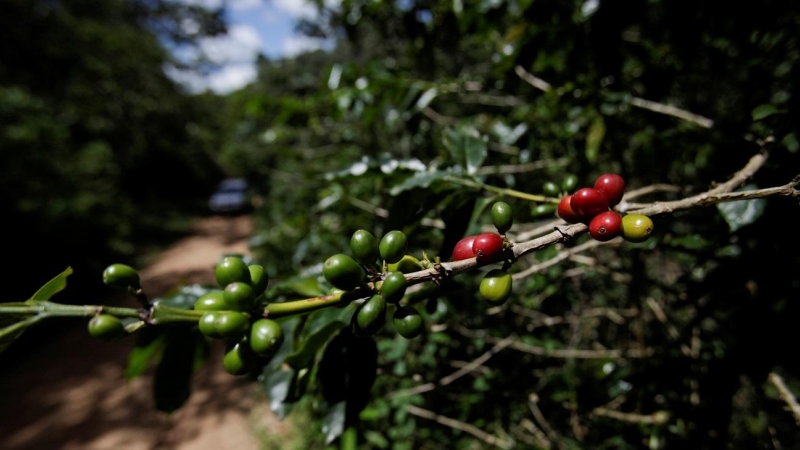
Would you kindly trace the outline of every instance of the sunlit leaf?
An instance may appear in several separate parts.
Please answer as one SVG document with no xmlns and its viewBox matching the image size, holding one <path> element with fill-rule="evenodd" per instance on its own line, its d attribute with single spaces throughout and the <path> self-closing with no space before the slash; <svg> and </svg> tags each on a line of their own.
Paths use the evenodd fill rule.
<svg viewBox="0 0 800 450">
<path fill-rule="evenodd" d="M 69 266 L 67 269 L 49 281 L 38 290 L 33 295 L 28 302 L 41 301 L 47 301 L 56 294 L 66 288 L 67 285 L 66 278 L 73 273 L 73 269 Z"/>
<path fill-rule="evenodd" d="M 325 436 L 325 441 L 328 445 L 343 433 L 345 422 L 346 403 L 343 401 L 332 406 L 322 420 L 322 431 Z"/>
</svg>

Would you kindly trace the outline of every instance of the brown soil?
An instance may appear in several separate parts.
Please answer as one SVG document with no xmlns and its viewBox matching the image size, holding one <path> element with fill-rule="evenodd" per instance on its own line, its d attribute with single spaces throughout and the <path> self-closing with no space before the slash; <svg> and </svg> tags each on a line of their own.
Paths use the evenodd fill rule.
<svg viewBox="0 0 800 450">
<path fill-rule="evenodd" d="M 222 347 L 214 342 L 209 362 L 194 375 L 192 395 L 188 403 L 171 415 L 158 412 L 153 406 L 149 373 L 127 383 L 124 376 L 128 353 L 135 341 L 132 337 L 111 343 L 100 342 L 89 338 L 83 327 L 75 327 L 53 342 L 44 343 L 36 352 L 21 360 L 18 367 L 4 368 L 0 382 L 0 446 L 3 450 L 94 449 L 111 449 L 246 450 L 259 448 L 253 430 L 266 428 L 278 433 L 284 433 L 287 426 L 268 413 L 262 392 L 256 384 L 226 373 L 221 364 Z M 162 295 L 180 283 L 214 283 L 213 266 L 223 253 L 250 254 L 247 242 L 253 222 L 249 216 L 234 217 L 210 217 L 199 222 L 194 235 L 178 242 L 163 253 L 148 267 L 140 271 L 143 288 L 152 297 Z"/>
</svg>

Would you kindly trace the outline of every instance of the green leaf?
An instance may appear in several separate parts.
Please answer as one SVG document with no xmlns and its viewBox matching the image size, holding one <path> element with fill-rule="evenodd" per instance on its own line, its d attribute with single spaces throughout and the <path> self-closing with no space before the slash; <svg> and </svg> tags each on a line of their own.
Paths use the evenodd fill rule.
<svg viewBox="0 0 800 450">
<path fill-rule="evenodd" d="M 603 117 L 602 115 L 598 115 L 592 122 L 587 133 L 586 142 L 586 158 L 591 163 L 595 163 L 598 157 L 600 148 L 606 132 L 606 128 Z"/>
<path fill-rule="evenodd" d="M 66 288 L 67 285 L 66 281 L 67 277 L 73 273 L 73 269 L 69 266 L 67 269 L 49 281 L 38 290 L 33 295 L 26 303 L 31 303 L 37 301 L 47 301 L 56 294 Z"/>
<path fill-rule="evenodd" d="M 295 293 L 303 296 L 310 297 L 315 297 L 320 296 L 325 294 L 320 288 L 319 284 L 315 278 L 306 278 L 292 283 L 288 287 Z"/>
<path fill-rule="evenodd" d="M 350 317 L 352 314 L 352 308 L 327 308 L 311 314 L 305 327 L 299 348 L 284 359 L 285 363 L 297 370 L 310 367 L 317 353 L 328 341 L 333 335 L 343 328 L 349 325 Z"/>
<path fill-rule="evenodd" d="M 731 232 L 734 232 L 741 228 L 754 222 L 763 214 L 767 201 L 763 199 L 757 199 L 737 201 L 717 204 L 717 207 L 725 220 L 728 224 Z M 742 190 L 751 190 L 756 188 L 755 184 L 742 187 Z"/>
<path fill-rule="evenodd" d="M 128 356 L 128 364 L 124 373 L 126 379 L 130 380 L 142 375 L 151 365 L 160 359 L 161 354 L 165 341 L 165 336 L 161 333 L 154 333 L 158 330 L 147 328 L 140 332 L 140 338 L 147 336 L 147 338 L 139 340 Z M 149 335 L 153 335 L 152 340 Z"/>
<path fill-rule="evenodd" d="M 762 104 L 753 109 L 751 113 L 753 120 L 756 121 L 763 119 L 769 116 L 774 114 L 784 112 L 769 104 Z"/>
<path fill-rule="evenodd" d="M 284 418 L 292 406 L 289 401 L 292 390 L 292 386 L 297 375 L 297 371 L 289 369 L 283 370 L 279 369 L 271 372 L 263 377 L 263 382 L 267 395 L 270 400 L 270 409 L 280 418 Z"/>
<path fill-rule="evenodd" d="M 442 180 L 446 177 L 459 172 L 458 170 L 447 169 L 449 170 L 438 170 L 430 172 L 419 172 L 410 177 L 407 178 L 402 182 L 392 187 L 389 192 L 391 196 L 396 196 L 406 191 L 417 188 L 427 188 L 434 182 Z"/>
<path fill-rule="evenodd" d="M 155 406 L 157 410 L 165 412 L 173 412 L 182 406 L 190 396 L 191 390 L 191 380 L 195 361 L 196 349 L 200 339 L 204 339 L 197 330 L 193 330 L 186 328 L 175 328 L 167 331 L 163 356 L 157 366 L 154 374 L 153 387 Z"/>
<path fill-rule="evenodd" d="M 486 143 L 481 138 L 479 133 L 474 127 L 466 126 L 456 128 L 449 128 L 445 129 L 443 137 L 443 143 L 450 153 L 456 163 L 466 169 L 468 174 L 474 174 L 486 159 L 488 152 Z"/>
<path fill-rule="evenodd" d="M 346 403 L 343 401 L 332 406 L 322 420 L 322 431 L 325 436 L 326 445 L 328 445 L 341 435 L 344 430 L 345 421 Z"/>
</svg>

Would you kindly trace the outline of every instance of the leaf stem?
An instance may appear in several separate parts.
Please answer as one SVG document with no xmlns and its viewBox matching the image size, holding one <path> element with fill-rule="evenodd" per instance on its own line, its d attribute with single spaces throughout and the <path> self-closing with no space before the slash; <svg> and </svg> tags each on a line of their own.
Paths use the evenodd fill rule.
<svg viewBox="0 0 800 450">
<path fill-rule="evenodd" d="M 555 204 L 557 205 L 560 201 L 560 199 L 533 194 L 531 194 L 507 188 L 501 188 L 494 186 L 485 184 L 477 181 L 460 178 L 453 176 L 445 176 L 445 180 L 454 183 L 485 190 L 502 195 L 519 198 L 535 202 Z"/>
</svg>

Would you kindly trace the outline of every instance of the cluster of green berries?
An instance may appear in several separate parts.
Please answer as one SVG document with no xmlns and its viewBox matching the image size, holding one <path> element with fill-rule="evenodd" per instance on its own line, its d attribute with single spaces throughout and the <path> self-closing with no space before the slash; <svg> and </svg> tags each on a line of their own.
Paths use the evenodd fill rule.
<svg viewBox="0 0 800 450">
<path fill-rule="evenodd" d="M 620 236 L 630 242 L 645 242 L 654 228 L 651 218 L 641 214 L 630 214 L 622 215 L 616 211 L 609 209 L 620 203 L 624 194 L 625 182 L 619 174 L 602 174 L 595 182 L 592 188 L 581 188 L 572 194 L 562 197 L 558 205 L 557 212 L 559 217 L 568 223 L 584 223 L 588 225 L 590 235 L 596 240 L 605 242 Z"/>
<path fill-rule="evenodd" d="M 498 233 L 489 232 L 465 237 L 456 244 L 453 251 L 453 260 L 458 261 L 474 258 L 478 264 L 488 264 L 498 262 L 507 259 L 507 251 L 510 245 L 504 235 L 513 226 L 513 216 L 511 207 L 506 202 L 495 202 L 492 207 L 491 212 L 492 221 Z M 512 293 L 512 276 L 503 268 L 493 269 L 486 273 L 480 284 L 479 292 L 482 298 L 493 305 L 500 305 L 506 302 Z"/>
<path fill-rule="evenodd" d="M 104 284 L 114 288 L 131 292 L 135 292 L 141 289 L 139 273 L 133 268 L 124 264 L 112 264 L 105 269 L 102 276 Z M 91 336 L 98 339 L 106 341 L 111 341 L 119 339 L 127 335 L 127 332 L 123 323 L 118 317 L 108 314 L 99 313 L 92 317 L 88 324 L 88 331 Z"/>
<path fill-rule="evenodd" d="M 394 305 L 393 322 L 396 331 L 403 337 L 411 339 L 420 335 L 424 326 L 422 317 L 414 306 L 399 304 L 406 294 L 407 282 L 404 274 L 424 269 L 419 260 L 407 254 L 408 244 L 405 234 L 398 230 L 392 230 L 385 234 L 380 241 L 369 231 L 361 229 L 353 233 L 350 243 L 350 254 L 340 253 L 330 257 L 323 263 L 323 277 L 335 290 L 348 291 L 360 288 L 372 290 L 372 295 L 358 307 L 351 320 L 351 329 L 355 335 L 363 337 L 375 335 L 385 324 L 388 305 Z M 368 288 L 371 280 L 375 288 Z M 382 266 L 377 265 L 379 261 L 383 262 Z"/>
<path fill-rule="evenodd" d="M 214 275 L 220 289 L 210 291 L 198 298 L 193 306 L 195 310 L 204 312 L 199 321 L 199 329 L 206 337 L 223 340 L 227 343 L 223 361 L 223 365 L 226 371 L 234 375 L 243 375 L 249 373 L 257 363 L 259 358 L 272 358 L 284 341 L 284 333 L 279 323 L 274 320 L 261 317 L 253 312 L 260 303 L 269 281 L 268 276 L 263 267 L 257 264 L 246 264 L 242 258 L 235 256 L 226 256 L 216 265 Z"/>
<path fill-rule="evenodd" d="M 209 338 L 224 340 L 227 344 L 223 362 L 224 369 L 235 376 L 249 373 L 255 367 L 259 357 L 270 358 L 277 352 L 284 340 L 284 334 L 279 322 L 265 318 L 259 318 L 260 314 L 254 313 L 267 287 L 269 279 L 262 266 L 255 264 L 246 264 L 242 258 L 235 256 L 225 256 L 215 267 L 215 279 L 220 288 L 212 290 L 198 297 L 194 305 L 194 310 L 204 312 L 198 323 L 200 332 Z M 121 320 L 115 316 L 101 313 L 96 315 L 89 321 L 88 329 L 91 336 L 104 340 L 116 340 L 126 335 L 126 330 Z M 105 269 L 103 276 L 104 283 L 112 287 L 135 292 L 140 289 L 139 275 L 132 267 L 122 264 L 113 264 Z"/>
</svg>

